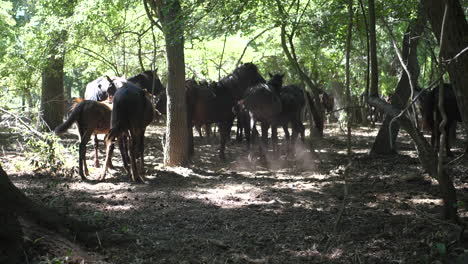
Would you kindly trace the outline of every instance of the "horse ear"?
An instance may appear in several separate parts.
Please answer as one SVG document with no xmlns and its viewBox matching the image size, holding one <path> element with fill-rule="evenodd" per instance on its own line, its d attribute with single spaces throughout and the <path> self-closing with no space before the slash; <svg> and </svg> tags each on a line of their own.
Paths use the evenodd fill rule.
<svg viewBox="0 0 468 264">
<path fill-rule="evenodd" d="M 269 73 L 270 78 L 273 78 L 273 76 L 269 71 L 268 75 Z"/>
<path fill-rule="evenodd" d="M 106 74 L 106 79 L 110 82 L 112 83 L 112 79 L 107 75 Z"/>
</svg>

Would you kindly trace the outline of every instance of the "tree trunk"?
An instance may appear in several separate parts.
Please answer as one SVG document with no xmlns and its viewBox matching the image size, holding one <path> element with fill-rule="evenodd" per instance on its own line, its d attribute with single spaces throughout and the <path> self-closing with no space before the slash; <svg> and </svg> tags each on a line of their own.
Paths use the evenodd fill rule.
<svg viewBox="0 0 468 264">
<path fill-rule="evenodd" d="M 468 131 L 468 90 L 466 86 L 468 82 L 468 51 L 461 52 L 468 47 L 468 24 L 466 20 L 464 12 L 458 0 L 446 0 L 448 5 L 447 16 L 444 28 L 444 42 L 441 53 L 445 65 L 448 60 L 447 70 L 457 99 L 457 103 L 461 114 L 465 130 Z M 445 1 L 435 0 L 424 1 L 424 7 L 426 12 L 434 34 L 440 43 L 440 39 L 441 29 L 445 6 Z"/>
<path fill-rule="evenodd" d="M 350 57 L 352 41 L 352 36 L 353 14 L 353 0 L 349 0 L 348 13 L 349 17 L 347 33 L 346 48 L 346 57 L 345 74 L 346 82 L 345 80 L 346 92 L 346 105 L 347 119 L 348 117 L 347 124 L 347 151 L 348 155 L 351 155 L 351 139 L 352 133 L 351 129 L 352 121 L 352 108 L 351 110 L 352 104 L 351 98 L 350 77 Z"/>
<path fill-rule="evenodd" d="M 0 230 L 0 263 L 24 263 L 23 246 L 23 234 L 21 226 L 15 213 L 0 205 L 0 226 L 2 227 Z"/>
<path fill-rule="evenodd" d="M 64 43 L 65 33 L 55 33 L 58 35 L 50 40 L 49 45 L 49 56 L 43 69 L 42 70 L 42 79 L 41 102 L 41 116 L 49 130 L 52 130 L 63 122 L 64 112 L 64 87 L 63 83 L 64 75 L 64 52 L 60 46 Z"/>
<path fill-rule="evenodd" d="M 459 222 L 457 207 L 457 195 L 452 181 L 443 168 L 438 175 L 437 160 L 436 155 L 432 148 L 426 140 L 423 135 L 405 115 L 401 115 L 398 120 L 403 129 L 405 129 L 413 140 L 414 143 L 418 152 L 418 156 L 424 169 L 428 172 L 430 176 L 438 181 L 443 201 L 443 216 L 455 222 Z M 400 114 L 401 109 L 389 104 L 378 97 L 378 87 L 375 81 L 371 81 L 377 76 L 371 75 L 370 97 L 368 99 L 369 104 L 383 111 L 392 118 Z M 374 0 L 369 0 L 369 12 L 370 20 L 369 29 L 371 37 L 370 36 L 371 56 L 371 72 L 376 72 L 378 68 L 373 59 L 373 49 L 376 45 L 375 35 L 372 38 L 372 30 L 375 33 L 375 12 L 373 4 Z"/>
<path fill-rule="evenodd" d="M 166 166 L 182 166 L 187 164 L 189 160 L 189 129 L 187 117 L 187 109 L 185 87 L 185 68 L 184 53 L 183 18 L 179 1 L 175 0 L 147 0 L 153 10 L 158 16 L 161 22 L 165 38 L 167 59 L 168 71 L 167 102 L 166 142 L 164 150 L 164 162 Z"/>
<path fill-rule="evenodd" d="M 419 75 L 420 69 L 417 57 L 417 48 L 421 34 L 423 33 L 426 20 L 422 9 L 422 5 L 420 5 L 418 11 L 418 15 L 416 19 L 412 20 L 409 24 L 403 39 L 402 52 L 403 61 L 411 75 L 411 80 L 414 86 L 417 86 L 417 82 Z M 392 117 L 386 116 L 372 147 L 370 154 L 379 154 L 381 155 L 396 154 L 396 141 L 400 126 L 399 122 L 393 122 L 390 133 L 389 127 Z M 407 73 L 403 70 L 391 101 L 391 104 L 399 109 L 403 109 L 407 105 L 411 92 L 411 87 Z"/>
</svg>

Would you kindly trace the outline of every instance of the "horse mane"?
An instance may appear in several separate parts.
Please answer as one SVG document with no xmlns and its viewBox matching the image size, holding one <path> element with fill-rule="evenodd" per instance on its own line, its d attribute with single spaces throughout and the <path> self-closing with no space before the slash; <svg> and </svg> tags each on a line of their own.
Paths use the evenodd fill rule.
<svg viewBox="0 0 468 264">
<path fill-rule="evenodd" d="M 241 98 L 245 91 L 251 86 L 261 83 L 266 83 L 266 81 L 259 72 L 258 68 L 255 64 L 251 63 L 245 63 L 240 66 L 233 71 L 234 72 L 223 78 L 218 82 L 220 86 L 227 88 L 236 98 Z"/>
<path fill-rule="evenodd" d="M 148 70 L 143 72 L 129 78 L 128 81 L 134 84 L 135 84 L 141 88 L 146 88 L 150 93 L 152 90 L 154 84 L 154 89 L 155 94 L 161 93 L 164 88 L 157 74 L 157 70 Z"/>
<path fill-rule="evenodd" d="M 82 98 L 78 97 L 77 98 L 73 98 L 72 101 L 73 103 L 71 107 L 70 106 L 70 111 L 73 111 L 77 106 L 79 104 L 84 101 L 86 101 Z"/>
</svg>

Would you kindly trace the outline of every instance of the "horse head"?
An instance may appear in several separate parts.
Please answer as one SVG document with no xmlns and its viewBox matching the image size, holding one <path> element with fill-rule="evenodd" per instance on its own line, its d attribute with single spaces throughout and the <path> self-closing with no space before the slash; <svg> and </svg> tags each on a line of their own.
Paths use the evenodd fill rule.
<svg viewBox="0 0 468 264">
<path fill-rule="evenodd" d="M 283 80 L 284 74 L 274 74 L 269 73 L 270 77 L 270 79 L 267 84 L 272 87 L 275 92 L 279 93 L 281 88 L 282 88 L 283 84 Z"/>
</svg>

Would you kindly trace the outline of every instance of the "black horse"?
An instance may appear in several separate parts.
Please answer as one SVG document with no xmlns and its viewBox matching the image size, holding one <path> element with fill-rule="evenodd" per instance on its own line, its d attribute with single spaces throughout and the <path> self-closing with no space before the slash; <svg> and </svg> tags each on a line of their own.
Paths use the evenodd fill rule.
<svg viewBox="0 0 468 264">
<path fill-rule="evenodd" d="M 145 71 L 141 73 L 129 78 L 128 81 L 134 84 L 143 89 L 145 89 L 152 94 L 156 96 L 165 90 L 165 87 L 163 86 L 157 73 L 157 69 L 153 71 Z"/>
<path fill-rule="evenodd" d="M 281 88 L 280 93 L 280 97 L 282 104 L 282 110 L 278 116 L 276 116 L 272 124 L 272 140 L 277 142 L 277 134 L 276 130 L 277 126 L 282 126 L 284 130 L 287 141 L 291 140 L 293 144 L 299 135 L 301 136 L 301 140 L 304 141 L 305 137 L 305 128 L 302 122 L 301 118 L 301 114 L 303 109 L 305 105 L 305 101 L 302 90 L 299 86 L 295 85 L 289 85 Z M 290 136 L 288 129 L 288 124 L 291 124 L 292 130 L 292 140 Z"/>
<path fill-rule="evenodd" d="M 440 135 L 439 126 L 442 119 L 440 111 L 438 109 L 438 104 L 439 86 L 437 86 L 431 90 L 420 90 L 421 94 L 419 98 L 423 122 L 423 128 L 432 132 L 431 143 L 437 149 L 440 141 Z M 446 152 L 449 157 L 453 155 L 450 149 L 452 142 L 455 138 L 456 126 L 457 122 L 462 122 L 461 116 L 453 89 L 451 84 L 444 83 L 444 110 L 447 116 L 447 123 L 445 126 L 445 130 L 447 135 Z"/>
<path fill-rule="evenodd" d="M 251 87 L 245 92 L 244 98 L 240 103 L 242 107 L 249 111 L 250 117 L 250 130 L 253 132 L 251 137 L 255 138 L 258 134 L 255 132 L 255 126 L 257 121 L 261 122 L 262 136 L 259 146 L 261 158 L 264 158 L 264 149 L 268 136 L 268 130 L 271 124 L 277 125 L 277 119 L 282 111 L 282 104 L 280 96 L 283 80 L 282 81 L 284 75 L 278 74 L 274 74 L 267 84 L 261 83 Z M 248 147 L 250 148 L 250 140 L 247 140 Z M 276 148 L 276 140 L 273 147 Z M 272 131 L 272 137 L 274 132 Z"/>
</svg>

